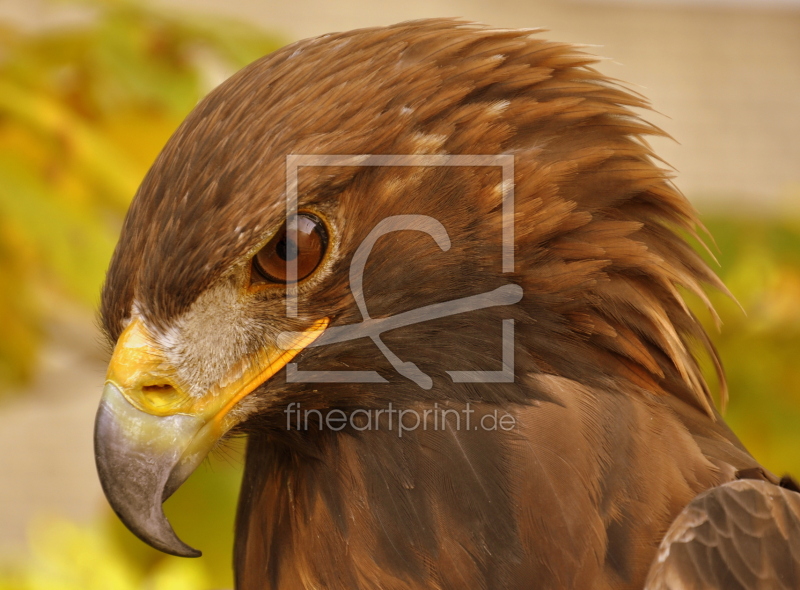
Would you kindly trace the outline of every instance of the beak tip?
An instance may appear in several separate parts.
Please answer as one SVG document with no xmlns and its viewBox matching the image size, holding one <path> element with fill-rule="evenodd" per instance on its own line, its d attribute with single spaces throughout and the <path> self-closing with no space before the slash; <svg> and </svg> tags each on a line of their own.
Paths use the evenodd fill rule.
<svg viewBox="0 0 800 590">
<path fill-rule="evenodd" d="M 135 534 L 140 540 L 156 549 L 165 553 L 179 557 L 192 558 L 196 558 L 202 556 L 202 552 L 188 545 L 179 539 L 170 528 L 169 532 L 172 534 L 167 539 L 159 538 L 154 538 L 151 531 L 141 532 L 129 526 L 129 530 Z"/>
<path fill-rule="evenodd" d="M 193 558 L 197 558 L 202 556 L 202 551 L 193 548 L 187 545 L 184 545 L 185 549 L 180 553 L 172 553 L 180 557 Z"/>
<path fill-rule="evenodd" d="M 147 521 L 141 522 L 138 514 L 125 514 L 120 511 L 109 501 L 114 512 L 131 532 L 143 542 L 158 550 L 168 554 L 180 557 L 194 558 L 202 556 L 202 552 L 188 545 L 178 538 L 161 509 L 157 515 L 153 515 Z"/>
<path fill-rule="evenodd" d="M 123 523 L 142 541 L 163 552 L 182 557 L 200 557 L 202 553 L 181 541 L 174 532 L 163 511 L 162 500 L 169 477 L 180 457 L 177 451 L 170 453 L 158 452 L 157 440 L 150 436 L 132 438 L 127 433 L 134 432 L 145 433 L 158 432 L 151 426 L 158 418 L 147 415 L 132 407 L 112 383 L 107 383 L 95 422 L 95 457 L 100 482 L 109 504 Z M 190 432 L 197 429 L 190 423 Z"/>
</svg>

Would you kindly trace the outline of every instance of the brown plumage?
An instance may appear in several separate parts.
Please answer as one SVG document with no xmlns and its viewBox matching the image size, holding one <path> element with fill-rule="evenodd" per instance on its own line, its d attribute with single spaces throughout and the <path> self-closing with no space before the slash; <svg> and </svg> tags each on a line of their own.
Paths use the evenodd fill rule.
<svg viewBox="0 0 800 590">
<path fill-rule="evenodd" d="M 800 586 L 800 546 L 797 542 L 800 526 L 800 492 L 794 482 L 784 481 L 789 490 L 762 479 L 740 479 L 704 492 L 692 501 L 674 521 L 662 542 L 646 583 L 647 590 L 680 590 L 684 588 L 764 588 L 787 590 Z"/>
<path fill-rule="evenodd" d="M 697 495 L 759 467 L 719 416 L 697 356 L 711 357 L 725 396 L 723 372 L 710 340 L 680 294 L 685 289 L 707 302 L 703 286 L 725 288 L 683 237 L 694 234 L 695 212 L 658 165 L 644 138 L 663 133 L 634 114 L 647 102 L 590 68 L 595 59 L 568 45 L 546 42 L 530 31 L 498 30 L 447 20 L 429 20 L 331 35 L 295 43 L 244 68 L 202 101 L 164 148 L 132 203 L 103 293 L 102 317 L 111 342 L 136 318 L 175 371 L 168 383 L 198 399 L 234 365 L 285 330 L 301 330 L 324 316 L 335 326 L 361 322 L 347 279 L 353 252 L 379 221 L 395 214 L 429 215 L 445 226 L 453 245 L 446 253 L 417 231 L 379 239 L 370 255 L 363 280 L 370 316 L 384 317 L 516 283 L 524 290 L 521 302 L 414 324 L 385 333 L 381 338 L 401 360 L 416 363 L 434 382 L 427 391 L 396 372 L 368 339 L 307 348 L 296 358 L 301 369 L 378 370 L 386 383 L 288 383 L 281 371 L 234 407 L 238 431 L 250 435 L 237 524 L 235 565 L 238 588 L 609 588 L 642 588 L 668 527 Z M 299 288 L 298 318 L 286 318 L 283 289 L 250 289 L 250 259 L 280 227 L 284 214 L 288 154 L 510 154 L 514 155 L 515 270 L 501 270 L 500 170 L 489 167 L 301 167 L 298 208 L 325 217 L 331 236 L 326 260 Z M 382 429 L 286 429 L 286 408 L 291 402 L 319 410 L 427 409 L 472 407 L 477 418 L 499 409 L 514 416 L 516 428 L 391 431 Z M 791 527 L 764 516 L 748 545 L 769 554 L 776 543 L 794 544 L 780 574 L 798 579 L 798 502 L 795 493 L 766 483 L 750 490 L 773 511 L 789 510 Z M 515 320 L 513 383 L 454 383 L 445 371 L 498 369 L 502 319 Z M 720 572 L 760 558 L 743 550 L 703 562 L 718 574 L 684 580 L 731 580 Z M 112 498 L 113 476 L 99 457 L 105 490 Z M 734 521 L 747 522 L 735 500 L 725 500 Z M 107 432 L 98 426 L 98 455 L 103 456 Z M 772 527 L 788 527 L 789 535 L 766 534 Z M 773 587 L 763 581 L 725 587 Z M 183 480 L 166 484 L 165 498 Z M 130 513 L 111 500 L 127 523 Z"/>
</svg>

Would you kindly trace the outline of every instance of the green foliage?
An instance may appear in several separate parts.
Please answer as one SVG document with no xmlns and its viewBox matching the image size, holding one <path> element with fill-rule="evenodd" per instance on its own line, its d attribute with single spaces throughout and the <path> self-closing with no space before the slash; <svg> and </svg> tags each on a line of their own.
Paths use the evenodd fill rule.
<svg viewBox="0 0 800 590">
<path fill-rule="evenodd" d="M 79 8 L 91 11 L 87 24 L 26 34 L 6 25 L 0 29 L 0 386 L 21 382 L 31 375 L 43 316 L 38 294 L 56 293 L 94 306 L 125 210 L 145 172 L 166 140 L 203 94 L 222 76 L 281 46 L 275 39 L 239 23 L 163 14 L 131 2 L 98 2 L 81 2 Z"/>
<path fill-rule="evenodd" d="M 164 559 L 147 573 L 143 572 L 121 546 L 111 543 L 102 526 L 82 527 L 68 521 L 57 519 L 37 521 L 32 530 L 31 555 L 25 567 L 17 568 L 0 581 L 0 590 L 136 590 L 144 588 L 156 590 L 193 590 L 212 587 L 205 568 L 197 562 L 177 559 Z"/>
<path fill-rule="evenodd" d="M 712 297 L 723 322 L 719 334 L 712 325 L 709 330 L 722 358 L 728 378 L 730 399 L 724 418 L 755 457 L 778 475 L 790 473 L 800 478 L 800 339 L 800 218 L 773 219 L 720 216 L 704 220 L 719 247 L 719 274 L 742 307 L 721 296 Z"/>
</svg>

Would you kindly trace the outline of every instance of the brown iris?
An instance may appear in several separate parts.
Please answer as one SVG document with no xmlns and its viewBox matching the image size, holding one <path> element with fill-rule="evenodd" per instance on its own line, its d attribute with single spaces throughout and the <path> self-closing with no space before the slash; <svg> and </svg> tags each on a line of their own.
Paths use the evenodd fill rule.
<svg viewBox="0 0 800 590">
<path fill-rule="evenodd" d="M 290 236 L 285 223 L 275 236 L 253 258 L 251 278 L 251 284 L 276 283 L 284 284 L 297 282 L 307 277 L 318 267 L 326 251 L 328 240 L 326 228 L 320 219 L 308 213 L 297 214 L 297 233 Z M 296 276 L 291 267 L 296 263 Z"/>
</svg>

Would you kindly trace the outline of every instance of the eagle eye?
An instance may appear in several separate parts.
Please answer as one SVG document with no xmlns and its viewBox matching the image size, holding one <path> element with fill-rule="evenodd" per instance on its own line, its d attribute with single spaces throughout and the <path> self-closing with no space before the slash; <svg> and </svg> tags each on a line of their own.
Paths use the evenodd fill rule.
<svg viewBox="0 0 800 590">
<path fill-rule="evenodd" d="M 293 283 L 305 279 L 318 267 L 324 256 L 328 243 L 328 235 L 324 223 L 315 215 L 300 212 L 297 216 L 297 229 L 296 236 L 289 236 L 285 223 L 277 233 L 252 259 L 251 285 L 266 284 L 282 284 Z M 296 261 L 296 276 L 290 267 L 291 261 Z"/>
</svg>

